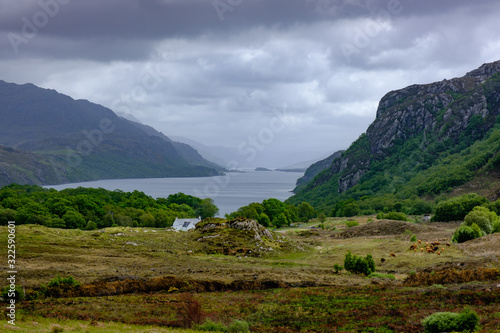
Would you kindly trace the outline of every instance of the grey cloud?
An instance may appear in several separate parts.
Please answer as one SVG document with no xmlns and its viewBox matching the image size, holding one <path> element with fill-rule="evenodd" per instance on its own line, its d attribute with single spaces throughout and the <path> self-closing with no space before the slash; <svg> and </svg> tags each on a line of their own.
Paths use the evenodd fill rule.
<svg viewBox="0 0 500 333">
<path fill-rule="evenodd" d="M 415 83 L 425 83 L 461 75 L 498 55 L 500 51 L 499 23 L 500 4 L 492 0 L 477 1 L 343 0 L 215 0 L 226 5 L 222 22 L 212 0 L 69 0 L 28 43 L 19 45 L 19 52 L 14 54 L 6 33 L 20 31 L 23 17 L 31 18 L 41 9 L 37 1 L 0 0 L 0 79 L 21 83 L 30 82 L 79 98 L 88 99 L 120 111 L 129 113 L 169 135 L 185 136 L 210 144 L 237 146 L 266 127 L 282 108 L 287 108 L 287 125 L 266 148 L 266 152 L 275 155 L 292 147 L 330 152 L 335 149 L 344 149 L 363 132 L 374 118 L 378 101 L 386 92 Z M 342 47 L 347 44 L 358 49 L 347 58 Z M 368 42 L 361 40 L 360 32 L 368 35 Z"/>
</svg>

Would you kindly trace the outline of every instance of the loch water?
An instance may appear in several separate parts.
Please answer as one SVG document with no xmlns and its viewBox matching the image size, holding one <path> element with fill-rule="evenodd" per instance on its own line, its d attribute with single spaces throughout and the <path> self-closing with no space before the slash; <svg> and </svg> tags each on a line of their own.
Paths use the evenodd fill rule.
<svg viewBox="0 0 500 333">
<path fill-rule="evenodd" d="M 211 177 L 165 178 L 123 179 L 115 179 L 47 186 L 45 187 L 59 190 L 78 187 L 103 188 L 109 190 L 121 190 L 127 192 L 131 192 L 135 190 L 141 191 L 154 198 L 163 197 L 180 192 L 202 198 L 212 198 L 219 209 L 219 216 L 236 211 L 239 208 L 253 202 L 261 202 L 265 199 L 275 198 L 283 201 L 291 196 L 297 180 L 304 173 L 273 171 L 245 171 L 243 172 L 230 172 L 221 176 Z"/>
</svg>

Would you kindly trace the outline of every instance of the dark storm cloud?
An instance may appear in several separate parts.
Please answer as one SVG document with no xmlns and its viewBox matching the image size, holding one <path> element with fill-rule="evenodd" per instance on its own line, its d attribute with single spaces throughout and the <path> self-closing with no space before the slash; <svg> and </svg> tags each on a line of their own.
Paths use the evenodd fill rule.
<svg viewBox="0 0 500 333">
<path fill-rule="evenodd" d="M 458 0 L 105 0 L 0 0 L 0 79 L 20 83 L 31 82 L 79 98 L 84 98 L 132 115 L 169 135 L 185 136 L 211 144 L 238 146 L 265 130 L 278 113 L 286 125 L 282 131 L 274 133 L 273 140 L 265 149 L 276 154 L 292 145 L 305 150 L 332 151 L 345 148 L 363 132 L 374 118 L 378 101 L 389 91 L 417 83 L 426 83 L 462 75 L 486 62 L 498 60 L 500 52 L 499 22 L 500 2 L 491 0 L 478 1 Z"/>
</svg>

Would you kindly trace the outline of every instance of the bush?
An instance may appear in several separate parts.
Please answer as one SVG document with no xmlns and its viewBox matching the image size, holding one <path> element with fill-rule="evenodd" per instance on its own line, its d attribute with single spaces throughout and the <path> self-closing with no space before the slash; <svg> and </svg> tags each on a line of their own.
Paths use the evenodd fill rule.
<svg viewBox="0 0 500 333">
<path fill-rule="evenodd" d="M 417 240 L 417 239 L 416 235 L 412 235 L 411 239 L 409 240 L 412 242 L 416 242 Z"/>
<path fill-rule="evenodd" d="M 363 274 L 368 276 L 375 271 L 375 264 L 373 259 L 371 255 L 369 254 L 364 258 L 353 255 L 349 251 L 346 255 L 344 262 L 344 268 L 348 271 L 355 274 Z"/>
<path fill-rule="evenodd" d="M 227 332 L 228 330 L 226 326 L 221 323 L 218 323 L 213 321 L 209 318 L 207 318 L 203 324 L 195 325 L 193 325 L 193 329 L 200 331 L 221 332 Z"/>
<path fill-rule="evenodd" d="M 58 276 L 50 281 L 47 286 L 42 285 L 39 291 L 39 295 L 43 295 L 47 296 L 58 297 L 62 296 L 76 289 L 80 288 L 81 284 L 71 276 L 63 278 L 58 275 Z"/>
<path fill-rule="evenodd" d="M 474 223 L 476 223 L 484 234 L 488 234 L 492 233 L 499 220 L 499 219 L 496 213 L 492 211 L 485 207 L 477 206 L 468 214 L 466 216 L 464 220 L 466 225 L 470 226 Z"/>
<path fill-rule="evenodd" d="M 57 277 L 53 279 L 48 283 L 48 287 L 50 288 L 54 288 L 54 287 L 58 288 L 67 289 L 74 288 L 78 288 L 81 284 L 77 281 L 71 276 L 64 278 L 62 278 L 58 275 Z"/>
<path fill-rule="evenodd" d="M 14 298 L 17 302 L 23 301 L 25 298 L 24 291 L 22 287 L 23 286 L 17 286 L 16 284 L 14 291 L 13 290 L 14 295 L 13 296 L 15 297 L 9 297 L 12 296 L 12 292 L 10 290 L 10 286 L 7 286 L 2 290 L 1 295 L 5 302 L 8 302 L 9 300 Z"/>
<path fill-rule="evenodd" d="M 348 228 L 355 227 L 353 226 L 357 226 L 360 224 L 356 221 L 352 220 L 350 221 L 348 221 L 345 223 Z"/>
<path fill-rule="evenodd" d="M 407 215 L 401 212 L 390 212 L 386 213 L 380 212 L 377 215 L 377 219 L 387 219 L 391 220 L 408 221 Z"/>
<path fill-rule="evenodd" d="M 337 273 L 339 273 L 343 270 L 343 266 L 336 264 L 335 263 L 333 267 L 335 271 L 335 273 L 339 274 Z"/>
<path fill-rule="evenodd" d="M 228 328 L 228 332 L 241 332 L 246 333 L 250 332 L 249 325 L 246 321 L 242 320 L 233 320 L 229 326 Z"/>
<path fill-rule="evenodd" d="M 441 312 L 437 312 L 425 318 L 422 322 L 425 332 L 431 333 L 446 332 L 474 331 L 478 328 L 479 318 L 476 312 L 466 307 L 461 313 Z"/>
<path fill-rule="evenodd" d="M 452 242 L 458 243 L 462 243 L 476 238 L 481 237 L 481 232 L 479 228 L 476 224 L 473 224 L 477 227 L 462 225 L 456 229 L 453 236 L 452 237 Z"/>
</svg>

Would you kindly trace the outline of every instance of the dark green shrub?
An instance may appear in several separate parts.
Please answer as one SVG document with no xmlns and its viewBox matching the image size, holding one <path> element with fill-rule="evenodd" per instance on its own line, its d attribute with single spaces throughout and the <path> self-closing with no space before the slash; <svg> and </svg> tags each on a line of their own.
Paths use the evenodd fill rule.
<svg viewBox="0 0 500 333">
<path fill-rule="evenodd" d="M 382 213 L 384 212 L 379 212 L 377 215 L 377 219 L 386 219 L 393 220 L 406 221 L 408 220 L 407 215 L 401 212 L 395 212 L 391 211 L 393 212 Z"/>
<path fill-rule="evenodd" d="M 17 286 L 16 284 L 14 291 L 10 291 L 10 286 L 6 286 L 2 291 L 1 293 L 1 297 L 7 302 L 11 299 L 15 299 L 17 303 L 18 302 L 22 301 L 26 298 L 25 297 L 24 291 L 22 286 Z"/>
<path fill-rule="evenodd" d="M 344 268 L 348 271 L 355 274 L 360 274 L 369 275 L 375 271 L 375 264 L 373 259 L 371 255 L 369 254 L 364 258 L 353 255 L 349 252 L 346 255 L 344 262 Z"/>
<path fill-rule="evenodd" d="M 474 208 L 471 212 L 466 215 L 464 221 L 466 226 L 470 226 L 475 223 L 476 223 L 484 234 L 490 234 L 493 232 L 494 228 L 499 219 L 496 213 L 491 211 L 485 207 L 479 206 Z"/>
<path fill-rule="evenodd" d="M 411 239 L 409 240 L 412 242 L 416 242 L 417 240 L 417 239 L 416 235 L 412 235 Z"/>
<path fill-rule="evenodd" d="M 336 264 L 335 263 L 333 267 L 335 271 L 335 273 L 339 274 L 337 273 L 339 273 L 343 270 L 343 266 Z"/>
<path fill-rule="evenodd" d="M 473 226 L 469 226 L 463 225 L 456 229 L 453 236 L 452 237 L 452 242 L 459 243 L 461 243 L 481 237 L 481 232 L 479 228 L 475 223 Z M 475 224 L 476 228 L 473 227 Z"/>
<path fill-rule="evenodd" d="M 241 332 L 246 333 L 250 332 L 249 325 L 246 321 L 242 320 L 233 320 L 229 326 L 228 328 L 228 332 Z"/>
<path fill-rule="evenodd" d="M 350 221 L 348 221 L 345 223 L 348 228 L 355 227 L 353 226 L 357 226 L 360 224 L 356 221 L 352 220 Z"/>
<path fill-rule="evenodd" d="M 45 288 L 43 285 L 40 289 L 41 292 L 43 289 L 43 294 L 46 296 L 58 297 L 62 296 L 70 291 L 77 289 L 81 286 L 79 282 L 75 280 L 72 276 L 66 277 L 62 277 L 58 276 L 50 281 Z"/>
<path fill-rule="evenodd" d="M 437 312 L 425 318 L 422 322 L 425 332 L 429 333 L 450 332 L 458 332 L 469 331 L 471 332 L 476 330 L 478 326 L 479 322 L 479 317 L 476 312 L 466 307 L 461 313 L 441 312 Z"/>
<path fill-rule="evenodd" d="M 71 276 L 63 278 L 58 275 L 57 277 L 53 279 L 48 283 L 48 287 L 50 288 L 55 287 L 59 287 L 65 289 L 76 288 L 80 286 L 80 283 L 77 281 Z"/>
</svg>

